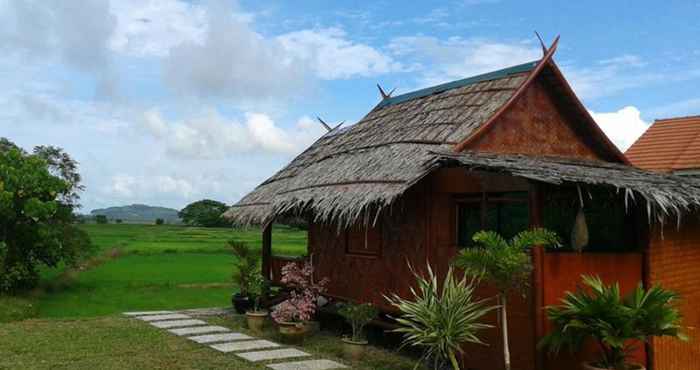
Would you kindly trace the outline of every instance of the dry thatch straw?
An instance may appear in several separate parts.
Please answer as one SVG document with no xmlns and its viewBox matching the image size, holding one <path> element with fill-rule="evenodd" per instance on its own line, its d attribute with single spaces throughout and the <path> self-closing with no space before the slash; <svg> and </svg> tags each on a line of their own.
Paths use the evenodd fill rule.
<svg viewBox="0 0 700 370">
<path fill-rule="evenodd" d="M 509 101 L 535 71 L 536 62 L 522 65 L 390 98 L 384 99 L 356 125 L 327 133 L 284 168 L 263 183 L 226 212 L 225 216 L 239 224 L 263 224 L 281 215 L 296 214 L 311 215 L 316 222 L 329 222 L 345 228 L 360 220 L 369 222 L 376 219 L 381 211 L 392 205 L 412 186 L 438 168 L 456 166 L 487 171 L 502 172 L 532 180 L 556 184 L 575 183 L 614 187 L 625 191 L 626 200 L 634 200 L 636 195 L 645 200 L 650 214 L 661 220 L 671 214 L 679 215 L 684 211 L 700 204 L 700 188 L 695 182 L 677 176 L 654 174 L 628 166 L 604 162 L 592 162 L 580 160 L 479 153 L 454 153 L 453 147 L 475 132 Z M 545 70 L 544 81 L 556 80 L 550 71 Z"/>
<path fill-rule="evenodd" d="M 685 212 L 698 208 L 700 204 L 700 180 L 669 174 L 656 173 L 621 164 L 568 158 L 485 153 L 466 152 L 462 153 L 446 152 L 432 152 L 435 156 L 425 164 L 427 168 L 462 167 L 471 170 L 480 170 L 503 173 L 536 181 L 558 185 L 569 183 L 613 187 L 619 191 L 624 191 L 626 207 L 639 195 L 645 202 L 649 216 L 656 216 L 658 221 L 663 222 L 665 218 L 672 215 L 679 217 Z"/>
</svg>

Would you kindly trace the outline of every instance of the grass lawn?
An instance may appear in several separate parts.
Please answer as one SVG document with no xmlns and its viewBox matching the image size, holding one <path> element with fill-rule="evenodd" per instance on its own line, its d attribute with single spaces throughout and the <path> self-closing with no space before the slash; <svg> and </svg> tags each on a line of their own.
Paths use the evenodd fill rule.
<svg viewBox="0 0 700 370">
<path fill-rule="evenodd" d="M 99 257 L 87 265 L 84 270 L 66 270 L 62 267 L 42 271 L 42 285 L 38 290 L 22 297 L 0 297 L 0 323 L 28 317 L 51 318 L 91 317 L 118 313 L 130 310 L 179 309 L 230 305 L 230 296 L 236 289 L 231 283 L 233 257 L 226 244 L 227 240 L 235 239 L 247 242 L 253 247 L 259 249 L 261 245 L 261 233 L 259 229 L 237 230 L 229 228 L 205 228 L 165 225 L 110 224 L 106 225 L 89 224 L 82 225 L 98 248 Z M 298 256 L 306 252 L 306 232 L 281 226 L 273 228 L 273 253 Z"/>
<path fill-rule="evenodd" d="M 97 318 L 57 321 L 51 320 L 29 320 L 0 325 L 0 369 L 265 369 L 265 363 L 252 364 L 242 360 L 231 354 L 224 354 L 134 319 L 116 316 L 108 316 Z M 378 370 L 413 370 L 414 361 L 390 351 L 371 347 L 361 363 L 350 364 L 353 369 Z M 306 340 L 301 349 L 317 358 L 323 358 L 348 363 L 341 358 L 342 349 L 339 337 L 330 333 L 322 332 Z M 236 331 L 247 332 L 242 326 L 243 318 L 226 316 L 204 319 L 213 324 L 226 326 Z M 278 339 L 272 329 L 267 329 L 264 337 L 274 340 Z"/>
</svg>

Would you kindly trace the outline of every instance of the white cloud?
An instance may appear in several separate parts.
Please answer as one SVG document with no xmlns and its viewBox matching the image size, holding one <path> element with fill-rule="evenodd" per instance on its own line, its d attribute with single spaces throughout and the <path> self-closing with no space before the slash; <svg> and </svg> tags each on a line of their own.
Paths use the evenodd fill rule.
<svg viewBox="0 0 700 370">
<path fill-rule="evenodd" d="M 57 2 L 48 7 L 43 1 L 17 0 L 4 3 L 4 9 L 0 9 L 0 42 L 10 51 L 22 52 L 36 58 L 55 57 L 70 65 L 87 70 L 93 70 L 101 68 L 108 64 L 108 56 L 107 43 L 116 24 L 116 20 L 109 11 L 107 2 L 95 0 Z"/>
<path fill-rule="evenodd" d="M 639 87 L 665 79 L 662 74 L 652 73 L 645 69 L 646 63 L 640 57 L 633 55 L 624 55 L 602 60 L 591 66 L 582 68 L 568 63 L 563 63 L 561 67 L 565 76 L 570 82 L 577 95 L 583 99 L 594 99 L 613 95 L 627 89 Z"/>
<path fill-rule="evenodd" d="M 398 57 L 406 58 L 421 66 L 423 73 L 420 83 L 422 85 L 432 85 L 475 75 L 539 59 L 541 55 L 540 49 L 527 43 L 519 42 L 510 43 L 489 41 L 481 39 L 466 39 L 459 37 L 454 37 L 444 40 L 429 36 L 397 37 L 390 42 L 389 49 Z"/>
<path fill-rule="evenodd" d="M 601 128 L 606 134 L 615 144 L 623 152 L 629 148 L 645 131 L 649 127 L 649 123 L 642 120 L 640 111 L 635 106 L 626 106 L 615 112 L 599 113 L 591 111 L 590 113 Z"/>
<path fill-rule="evenodd" d="M 667 118 L 700 114 L 700 98 L 691 98 L 658 106 L 653 108 L 648 111 L 648 116 L 659 119 L 662 118 Z"/>
<path fill-rule="evenodd" d="M 73 1 L 62 1 L 53 3 L 49 7 L 44 1 L 14 0 L 0 4 L 0 43 L 3 47 L 4 57 L 18 57 L 25 64 L 29 62 L 39 64 L 57 61 L 75 70 L 89 74 L 97 80 L 96 96 L 112 96 L 116 93 L 117 81 L 113 73 L 110 52 L 107 45 L 116 24 L 116 19 L 109 11 L 108 2 L 97 0 Z"/>
<path fill-rule="evenodd" d="M 400 71 L 403 67 L 389 56 L 374 48 L 365 44 L 356 43 L 347 39 L 347 34 L 340 28 L 328 28 L 326 29 L 296 31 L 279 36 L 278 39 L 289 54 L 309 65 L 320 78 L 328 80 L 337 79 L 345 79 L 360 76 L 364 77 Z"/>
<path fill-rule="evenodd" d="M 164 142 L 166 146 L 166 152 L 173 157 L 188 159 L 220 159 L 232 154 L 253 152 L 262 153 L 272 153 L 290 155 L 297 154 L 323 134 L 322 128 L 318 125 L 311 124 L 311 118 L 303 117 L 298 120 L 294 128 L 286 129 L 279 126 L 267 115 L 262 113 L 245 113 L 243 122 L 236 120 L 227 119 L 214 110 L 210 110 L 201 115 L 177 122 L 167 122 L 157 110 L 152 109 L 144 113 L 142 121 L 143 127 L 155 138 Z"/>
<path fill-rule="evenodd" d="M 116 16 L 117 26 L 110 40 L 109 44 L 111 49 L 124 54 L 136 56 L 166 56 L 171 48 L 184 42 L 202 42 L 207 28 L 205 13 L 205 8 L 201 5 L 175 0 L 123 0 L 110 2 L 111 12 Z"/>
<path fill-rule="evenodd" d="M 173 195 L 182 199 L 191 199 L 195 192 L 194 187 L 187 179 L 174 177 L 169 175 L 137 176 L 126 174 L 119 174 L 111 177 L 111 182 L 102 188 L 102 193 L 112 196 L 116 196 L 125 199 L 133 199 L 153 197 L 164 195 Z"/>
<path fill-rule="evenodd" d="M 203 97 L 222 97 L 252 100 L 273 97 L 287 96 L 293 91 L 300 91 L 306 82 L 306 73 L 305 66 L 289 56 L 279 41 L 266 38 L 258 33 L 243 19 L 234 16 L 229 5 L 222 2 L 210 3 L 206 13 L 208 29 L 202 42 L 186 41 L 170 49 L 169 55 L 164 59 L 164 73 L 167 83 L 180 93 Z"/>
</svg>

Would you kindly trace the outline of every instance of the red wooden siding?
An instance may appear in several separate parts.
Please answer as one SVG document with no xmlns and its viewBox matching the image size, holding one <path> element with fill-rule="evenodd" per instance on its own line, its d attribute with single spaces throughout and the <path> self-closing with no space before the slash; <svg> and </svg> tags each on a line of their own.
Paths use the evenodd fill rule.
<svg viewBox="0 0 700 370">
<path fill-rule="evenodd" d="M 642 255 L 634 253 L 619 254 L 597 253 L 545 253 L 543 257 L 544 306 L 559 304 L 566 291 L 575 291 L 581 282 L 581 274 L 599 275 L 603 281 L 607 283 L 619 282 L 623 295 L 635 288 L 642 280 Z M 546 357 L 545 370 L 575 369 L 582 361 L 596 359 L 595 347 L 591 347 L 572 356 L 567 351 L 563 351 L 557 358 Z M 644 347 L 640 345 L 640 350 L 633 355 L 633 361 L 639 363 L 645 363 Z M 547 331 L 551 330 L 551 324 L 545 319 L 545 327 Z"/>
<path fill-rule="evenodd" d="M 378 221 L 379 225 L 365 234 L 364 227 L 355 227 L 348 231 L 339 232 L 334 225 L 312 224 L 309 231 L 309 251 L 315 264 L 318 278 L 326 277 L 330 279 L 328 293 L 332 296 L 354 301 L 370 302 L 385 310 L 392 310 L 382 295 L 393 293 L 409 296 L 410 283 L 413 279 L 407 264 L 409 263 L 418 268 L 425 266 L 427 248 L 426 243 L 426 196 L 424 186 L 418 184 L 397 207 L 397 211 Z M 365 236 L 374 245 L 364 249 Z"/>
<path fill-rule="evenodd" d="M 483 173 L 471 173 L 459 168 L 440 170 L 428 179 L 431 188 L 430 199 L 431 206 L 430 221 L 429 261 L 442 273 L 446 271 L 450 262 L 458 251 L 456 244 L 457 237 L 456 208 L 455 196 L 466 193 L 528 191 L 529 183 L 522 179 L 506 176 Z M 531 294 L 525 298 L 515 293 L 509 299 L 509 334 L 511 339 L 510 348 L 514 368 L 525 370 L 534 370 L 535 342 Z M 490 346 L 468 345 L 464 347 L 465 353 L 462 359 L 463 367 L 477 369 L 494 369 L 503 368 L 502 343 L 495 312 L 485 319 L 496 328 L 482 332 L 480 336 Z M 496 293 L 493 288 L 483 287 L 478 290 L 479 297 L 493 297 Z"/>
<path fill-rule="evenodd" d="M 690 336 L 690 341 L 684 342 L 672 339 L 654 339 L 652 343 L 652 369 L 657 370 L 671 369 L 676 370 L 692 370 L 700 368 L 700 300 L 700 222 L 698 214 L 686 215 L 679 230 L 673 222 L 665 228 L 662 236 L 658 229 L 653 233 L 648 256 L 648 275 L 650 284 L 660 284 L 665 288 L 674 290 L 681 294 L 682 299 L 680 307 L 684 316 L 683 324 L 690 328 L 687 332 Z"/>
<path fill-rule="evenodd" d="M 536 155 L 551 155 L 593 159 L 601 159 L 594 150 L 575 131 L 570 120 L 559 110 L 549 89 L 538 79 L 532 83 L 508 111 L 503 114 L 492 128 L 465 150 L 507 153 L 516 153 Z"/>
</svg>

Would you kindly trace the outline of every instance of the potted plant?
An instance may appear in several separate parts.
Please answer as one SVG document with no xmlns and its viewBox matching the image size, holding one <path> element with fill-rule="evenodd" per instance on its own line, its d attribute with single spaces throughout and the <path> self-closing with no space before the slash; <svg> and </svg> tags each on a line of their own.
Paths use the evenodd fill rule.
<svg viewBox="0 0 700 370">
<path fill-rule="evenodd" d="M 232 304 L 235 310 L 239 314 L 243 314 L 252 307 L 252 302 L 248 296 L 249 292 L 249 279 L 257 271 L 258 265 L 258 260 L 251 248 L 246 243 L 233 240 L 227 243 L 232 248 L 233 254 L 235 258 L 232 279 L 235 285 L 239 288 L 238 292 L 232 295 Z"/>
<path fill-rule="evenodd" d="M 355 360 L 359 360 L 364 353 L 364 347 L 368 344 L 367 340 L 363 338 L 362 333 L 365 326 L 378 316 L 379 311 L 371 304 L 367 303 L 363 304 L 345 304 L 341 306 L 338 312 L 352 327 L 352 335 L 342 339 L 345 357 Z"/>
<path fill-rule="evenodd" d="M 518 292 L 524 295 L 528 286 L 532 270 L 532 264 L 528 249 L 536 245 L 556 247 L 560 246 L 559 237 L 553 232 L 542 228 L 527 230 L 521 232 L 508 241 L 495 231 L 479 231 L 473 235 L 474 247 L 462 250 L 453 263 L 458 267 L 461 268 L 469 275 L 492 284 L 497 288 L 498 312 L 503 344 L 503 353 L 505 370 L 510 370 L 511 366 L 508 333 L 507 308 L 507 296 L 513 292 Z"/>
<path fill-rule="evenodd" d="M 443 282 L 439 284 L 436 276 L 428 264 L 426 277 L 414 272 L 417 282 L 417 289 L 412 289 L 413 299 L 405 299 L 395 294 L 385 298 L 402 313 L 396 320 L 401 327 L 393 331 L 404 334 L 403 346 L 407 345 L 424 349 L 420 362 L 432 362 L 433 369 L 442 369 L 447 363 L 455 370 L 460 370 L 456 355 L 463 353 L 462 344 L 467 343 L 485 344 L 477 337 L 478 332 L 492 326 L 481 322 L 483 316 L 497 308 L 488 304 L 487 300 L 474 300 L 475 280 L 467 280 L 465 276 L 460 279 L 455 278 L 452 267 L 448 271 Z"/>
<path fill-rule="evenodd" d="M 249 329 L 256 333 L 261 333 L 266 319 L 268 315 L 268 311 L 261 308 L 261 299 L 265 293 L 267 284 L 261 274 L 256 271 L 252 273 L 249 279 L 248 294 L 253 307 L 245 312 L 247 322 Z"/>
<path fill-rule="evenodd" d="M 329 280 L 323 279 L 316 283 L 313 278 L 313 267 L 310 262 L 305 262 L 301 268 L 298 263 L 291 262 L 282 267 L 281 273 L 281 282 L 291 289 L 289 298 L 279 304 L 273 309 L 272 317 L 278 325 L 279 332 L 283 340 L 289 343 L 299 343 L 310 331 L 310 326 L 309 322 L 313 317 L 316 311 L 319 297 L 325 290 L 325 286 Z"/>
<path fill-rule="evenodd" d="M 637 288 L 624 297 L 621 297 L 619 284 L 605 285 L 599 277 L 583 275 L 582 280 L 588 290 L 580 289 L 575 293 L 567 292 L 560 305 L 547 307 L 547 314 L 553 325 L 553 330 L 540 341 L 539 346 L 548 348 L 552 354 L 557 354 L 564 346 L 573 351 L 578 351 L 588 339 L 596 343 L 599 350 L 599 359 L 582 364 L 584 370 L 620 370 L 645 369 L 640 365 L 629 363 L 628 358 L 633 347 L 632 340 L 646 341 L 655 336 L 667 336 L 683 340 L 688 340 L 681 332 L 681 316 L 674 304 L 678 297 L 675 292 L 664 289 L 658 285 L 645 290 L 640 282 Z"/>
</svg>

